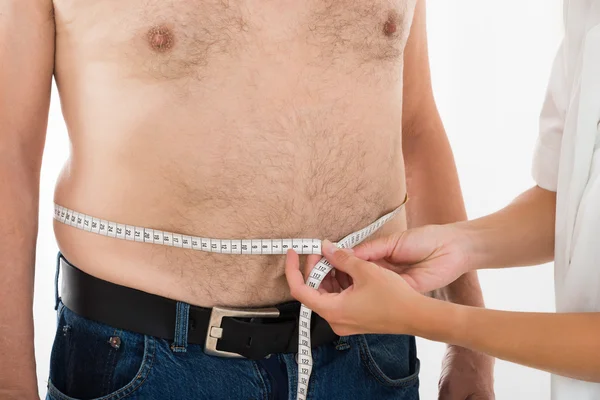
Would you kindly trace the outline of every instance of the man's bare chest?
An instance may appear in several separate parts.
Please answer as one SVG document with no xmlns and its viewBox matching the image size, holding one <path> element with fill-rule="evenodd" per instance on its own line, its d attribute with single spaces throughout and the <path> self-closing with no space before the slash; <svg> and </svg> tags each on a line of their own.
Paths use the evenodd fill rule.
<svg viewBox="0 0 600 400">
<path fill-rule="evenodd" d="M 89 57 L 116 60 L 160 79 L 201 76 L 203 71 L 229 63 L 250 63 L 256 59 L 298 59 L 310 64 L 328 64 L 341 59 L 354 66 L 386 64 L 400 62 L 412 20 L 415 0 L 309 0 L 305 2 L 244 0 L 240 1 L 218 0 L 134 0 L 126 2 L 111 0 L 88 2 L 76 0 L 54 0 L 58 43 L 70 46 L 79 46 Z"/>
</svg>

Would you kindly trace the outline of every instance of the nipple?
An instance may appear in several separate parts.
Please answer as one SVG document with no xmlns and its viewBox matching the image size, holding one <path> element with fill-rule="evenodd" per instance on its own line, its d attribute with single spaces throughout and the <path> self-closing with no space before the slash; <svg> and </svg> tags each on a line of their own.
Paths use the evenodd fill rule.
<svg viewBox="0 0 600 400">
<path fill-rule="evenodd" d="M 148 31 L 147 35 L 147 39 L 150 46 L 154 51 L 159 52 L 165 52 L 169 50 L 173 47 L 174 43 L 174 36 L 171 30 L 164 26 L 154 26 Z"/>
<path fill-rule="evenodd" d="M 383 26 L 383 32 L 385 36 L 390 37 L 394 35 L 396 33 L 397 29 L 397 18 L 394 14 L 390 14 L 387 19 Z"/>
</svg>

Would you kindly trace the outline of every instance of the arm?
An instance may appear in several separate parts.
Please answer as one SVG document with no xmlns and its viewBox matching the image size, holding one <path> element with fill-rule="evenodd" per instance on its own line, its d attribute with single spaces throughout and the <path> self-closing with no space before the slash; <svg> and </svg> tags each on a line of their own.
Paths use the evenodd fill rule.
<svg viewBox="0 0 600 400">
<path fill-rule="evenodd" d="M 51 2 L 44 0 L 0 0 L 0 235 L 3 239 L 0 243 L 0 339 L 0 399 L 38 399 L 33 342 L 33 317 L 32 312 L 35 251 L 37 228 L 39 178 L 49 104 L 54 52 L 54 27 Z"/>
<path fill-rule="evenodd" d="M 466 266 L 472 270 L 478 268 L 498 268 L 536 265 L 551 261 L 554 256 L 556 193 L 536 186 L 517 197 L 510 205 L 495 213 L 476 220 L 456 224 L 458 237 L 464 237 L 462 246 L 467 255 Z"/>
<path fill-rule="evenodd" d="M 426 27 L 425 0 L 420 0 L 417 5 L 409 39 L 405 51 L 403 115 L 403 152 L 406 166 L 407 190 L 411 200 L 407 204 L 408 227 L 412 228 L 430 224 L 443 224 L 467 219 L 453 155 L 445 131 L 436 106 L 432 90 L 429 68 Z M 449 346 L 444 362 L 440 382 L 440 399 L 463 400 L 476 392 L 489 398 L 493 389 L 493 359 L 455 346 Z M 464 275 L 448 286 L 433 293 L 435 297 L 462 304 L 483 307 L 484 303 L 477 275 L 473 272 Z"/>
<path fill-rule="evenodd" d="M 327 320 L 339 335 L 366 333 L 410 334 L 475 350 L 498 358 L 581 380 L 600 382 L 600 335 L 600 313 L 553 314 L 508 312 L 458 305 L 424 296 L 415 291 L 395 272 L 358 258 L 347 251 L 343 251 L 328 242 L 324 242 L 323 251 L 330 263 L 339 271 L 347 273 L 352 279 L 352 286 L 338 293 L 320 292 L 305 285 L 299 269 L 299 257 L 291 251 L 288 255 L 286 273 L 293 296 Z"/>
<path fill-rule="evenodd" d="M 288 254 L 286 274 L 293 296 L 327 320 L 338 334 L 377 333 L 411 334 L 468 348 L 500 358 L 575 378 L 600 382 L 600 361 L 597 355 L 600 351 L 600 314 L 549 314 L 502 312 L 454 304 L 419 295 L 411 286 L 423 293 L 453 282 L 452 289 L 460 287 L 459 277 L 470 269 L 534 264 L 551 260 L 553 253 L 557 173 L 564 119 L 565 102 L 570 98 L 565 78 L 563 48 L 561 47 L 554 65 L 553 74 L 540 120 L 541 131 L 534 161 L 533 174 L 538 186 L 524 193 L 503 210 L 475 221 L 422 227 L 363 244 L 354 250 L 357 256 L 376 263 L 366 262 L 324 243 L 324 254 L 335 268 L 352 276 L 352 285 L 339 293 L 320 293 L 306 286 L 299 270 L 298 255 Z M 420 161 L 407 161 L 409 189 L 418 175 L 437 183 L 437 175 L 428 176 L 426 166 L 422 172 L 413 167 Z M 416 227 L 422 219 L 418 211 L 428 204 L 421 200 L 409 210 L 409 224 Z M 407 159 L 422 136 L 404 141 Z M 412 124 L 405 124 L 404 131 L 408 131 Z M 449 287 L 445 295 L 454 295 Z M 577 340 L 564 341 L 566 336 Z M 438 118 L 431 123 L 440 124 Z M 398 313 L 398 303 L 403 309 Z M 442 192 L 442 199 L 449 196 Z"/>
<path fill-rule="evenodd" d="M 600 313 L 576 314 L 554 314 L 509 312 L 481 309 L 445 303 L 427 298 L 423 298 L 421 310 L 418 314 L 416 326 L 411 330 L 417 335 L 434 340 L 451 343 L 480 351 L 498 358 L 581 380 L 600 382 L 600 338 L 598 334 L 600 330 Z M 569 337 L 574 340 L 564 340 Z"/>
<path fill-rule="evenodd" d="M 485 268 L 494 268 L 536 264 L 551 261 L 554 255 L 556 196 L 561 145 L 565 122 L 565 111 L 572 93 L 568 78 L 569 74 L 566 61 L 568 57 L 563 42 L 559 48 L 553 64 L 551 76 L 540 116 L 540 130 L 532 164 L 532 174 L 537 186 L 524 193 L 504 209 L 494 214 L 465 225 L 465 231 L 470 237 L 467 241 L 473 243 L 470 248 L 472 263 Z"/>
<path fill-rule="evenodd" d="M 413 288 L 421 293 L 425 293 L 448 286 L 451 282 L 457 282 L 461 276 L 482 268 L 500 268 L 518 266 L 535 265 L 549 261 L 553 258 L 555 221 L 556 193 L 535 186 L 518 197 L 505 208 L 493 214 L 471 221 L 463 221 L 445 225 L 430 225 L 409 230 L 402 233 L 368 242 L 355 248 L 356 255 L 360 258 L 375 262 L 400 274 Z"/>
<path fill-rule="evenodd" d="M 406 166 L 407 190 L 411 200 L 407 205 L 407 215 L 409 228 L 432 224 L 442 224 L 465 220 L 466 214 L 453 155 L 441 120 L 434 99 L 430 80 L 425 21 L 425 1 L 418 1 L 410 37 L 405 50 L 403 117 L 403 152 Z M 465 275 L 447 287 L 436 292 L 435 296 L 446 300 L 468 305 L 483 306 L 484 304 L 476 273 Z"/>
<path fill-rule="evenodd" d="M 570 97 L 569 72 L 564 42 L 558 50 L 540 117 L 540 131 L 534 156 L 532 172 L 537 186 L 524 193 L 503 210 L 473 222 L 419 227 L 391 237 L 364 244 L 357 249 L 357 255 L 364 259 L 375 261 L 386 260 L 385 265 L 400 273 L 414 288 L 423 293 L 437 289 L 438 297 L 461 303 L 461 293 L 470 293 L 459 288 L 470 286 L 469 282 L 477 282 L 475 278 L 463 278 L 472 270 L 478 268 L 494 268 L 534 264 L 549 261 L 553 258 L 556 196 L 559 163 L 566 108 Z M 420 176 L 422 181 L 438 182 L 435 178 L 453 179 L 456 172 L 450 163 L 439 174 L 427 174 L 428 168 L 414 168 L 422 160 L 427 159 L 428 152 L 424 149 L 421 156 L 407 163 L 409 189 L 415 186 L 413 176 Z M 427 206 L 427 201 L 409 202 L 409 224 L 414 227 L 422 223 L 423 219 L 416 207 L 423 208 Z M 411 149 L 424 141 L 422 133 L 405 139 L 405 151 L 407 159 L 414 153 Z M 457 197 L 453 192 L 449 194 L 429 197 L 430 202 Z M 429 123 L 440 125 L 437 114 L 432 114 L 432 119 L 420 122 L 425 126 Z M 431 97 L 430 90 L 420 90 L 427 98 Z M 408 111 L 408 115 L 416 115 L 416 111 Z M 406 124 L 405 131 L 415 124 Z M 448 218 L 440 215 L 438 221 Z M 422 102 L 416 102 L 420 107 L 424 108 Z M 434 147 L 433 142 L 424 147 Z M 443 171 L 450 171 L 445 177 Z"/>
</svg>

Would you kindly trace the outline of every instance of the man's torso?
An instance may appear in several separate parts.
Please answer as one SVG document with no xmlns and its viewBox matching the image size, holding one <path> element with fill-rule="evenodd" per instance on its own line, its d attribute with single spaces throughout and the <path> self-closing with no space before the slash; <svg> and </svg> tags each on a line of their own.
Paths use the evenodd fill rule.
<svg viewBox="0 0 600 400">
<path fill-rule="evenodd" d="M 206 237 L 221 238 L 327 238 L 335 241 L 400 205 L 406 193 L 401 139 L 403 51 L 410 28 L 415 0 L 335 1 L 174 1 L 136 0 L 125 3 L 112 0 L 90 3 L 67 0 L 55 0 L 56 42 L 56 77 L 72 146 L 70 158 L 61 175 L 56 192 L 56 203 L 72 209 L 117 222 Z M 289 299 L 281 256 L 223 255 L 123 241 L 94 235 L 59 224 L 54 227 L 62 253 L 78 267 L 100 278 L 202 306 L 271 304 Z M 382 232 L 406 228 L 403 216 L 389 223 Z"/>
</svg>

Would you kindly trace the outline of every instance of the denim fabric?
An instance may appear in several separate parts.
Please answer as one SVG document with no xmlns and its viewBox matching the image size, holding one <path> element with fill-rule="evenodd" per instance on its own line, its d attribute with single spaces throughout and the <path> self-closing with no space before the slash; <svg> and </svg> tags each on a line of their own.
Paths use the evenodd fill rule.
<svg viewBox="0 0 600 400">
<path fill-rule="evenodd" d="M 295 354 L 276 354 L 265 360 L 229 359 L 205 355 L 201 345 L 188 344 L 185 352 L 174 351 L 173 343 L 162 339 L 124 331 L 80 317 L 59 302 L 57 331 L 52 351 L 47 400 L 98 399 L 106 400 L 123 399 L 165 400 L 210 399 L 295 400 L 297 369 Z M 310 383 L 308 399 L 385 399 L 418 400 L 418 378 L 419 362 L 416 356 L 414 337 L 383 335 L 358 335 L 342 338 L 336 342 L 313 349 L 314 367 Z"/>
</svg>

